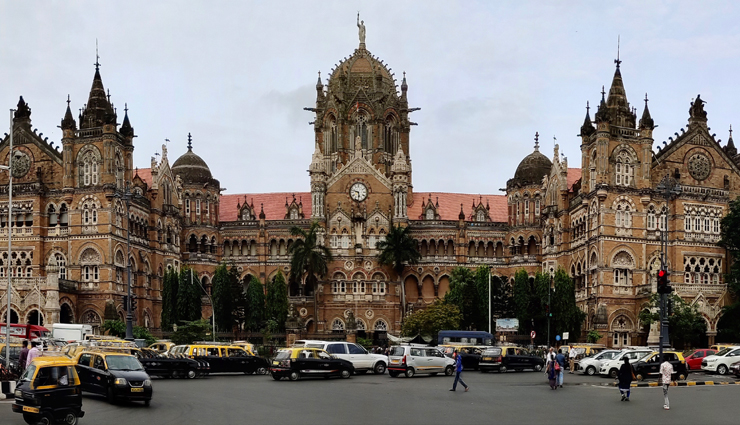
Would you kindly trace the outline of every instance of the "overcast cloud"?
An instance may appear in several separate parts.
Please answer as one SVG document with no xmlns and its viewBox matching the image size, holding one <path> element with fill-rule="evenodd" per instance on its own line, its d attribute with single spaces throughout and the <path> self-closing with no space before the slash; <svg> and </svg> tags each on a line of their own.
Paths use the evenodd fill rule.
<svg viewBox="0 0 740 425">
<path fill-rule="evenodd" d="M 60 125 L 69 93 L 75 115 L 86 101 L 94 74 L 95 38 L 99 40 L 102 78 L 122 121 L 124 104 L 128 104 L 130 120 L 136 131 L 135 166 L 146 168 L 167 137 L 171 163 L 186 150 L 187 134 L 192 132 L 194 151 L 204 159 L 229 193 L 311 190 L 307 170 L 313 149 L 313 115 L 301 108 L 314 105 L 317 70 L 325 76 L 340 59 L 352 54 L 358 43 L 356 16 L 358 9 L 367 28 L 367 49 L 390 65 L 400 83 L 402 70 L 407 72 L 410 106 L 423 108 L 412 115 L 411 148 L 415 190 L 494 194 L 511 178 L 519 161 L 532 151 L 534 132 L 540 132 L 541 151 L 551 157 L 554 135 L 572 167 L 580 166 L 579 137 L 587 100 L 597 106 L 602 84 L 608 90 L 614 70 L 618 34 L 621 38 L 622 72 L 628 99 L 641 115 L 645 93 L 649 96 L 651 113 L 659 127 L 655 132 L 656 145 L 687 124 L 689 103 L 699 92 L 706 101 L 710 128 L 726 143 L 729 125 L 738 122 L 740 39 L 737 3 L 704 1 L 553 2 L 549 1 L 363 1 L 232 1 L 78 1 L 32 2 L 4 1 L 0 3 L 0 111 L 0 128 L 8 128 L 7 109 L 15 107 L 20 94 L 31 105 L 33 126 L 60 145 Z"/>
</svg>

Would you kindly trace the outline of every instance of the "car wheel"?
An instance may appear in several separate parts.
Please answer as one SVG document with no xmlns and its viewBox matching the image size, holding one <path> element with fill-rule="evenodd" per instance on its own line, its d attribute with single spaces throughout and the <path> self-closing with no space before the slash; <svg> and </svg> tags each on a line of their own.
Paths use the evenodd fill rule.
<svg viewBox="0 0 740 425">
<path fill-rule="evenodd" d="M 728 370 L 727 366 L 723 364 L 720 364 L 717 368 L 717 373 L 721 374 L 719 375 L 723 375 L 727 374 Z"/>
<path fill-rule="evenodd" d="M 538 365 L 535 365 L 534 369 L 536 372 L 540 372 L 542 369 L 542 365 L 536 364 Z"/>
<path fill-rule="evenodd" d="M 637 381 L 642 381 L 644 378 L 642 374 L 640 373 L 639 373 L 635 375 Z"/>
<path fill-rule="evenodd" d="M 454 374 L 454 370 L 453 366 L 447 366 L 445 369 L 445 375 L 447 376 L 451 376 Z"/>
<path fill-rule="evenodd" d="M 151 402 L 151 399 L 146 399 L 148 400 L 144 400 L 144 405 L 147 407 L 149 407 Z"/>
<path fill-rule="evenodd" d="M 376 374 L 381 375 L 385 373 L 386 367 L 385 363 L 381 362 L 378 362 L 375 366 L 373 372 Z"/>
<path fill-rule="evenodd" d="M 499 373 L 506 373 L 507 371 L 507 367 L 502 365 L 502 366 L 499 367 Z"/>
<path fill-rule="evenodd" d="M 278 381 L 282 378 L 278 376 L 279 375 L 273 374 L 272 373 L 272 378 L 277 381 Z"/>
<path fill-rule="evenodd" d="M 24 413 L 23 416 L 24 421 L 28 424 L 31 425 L 33 425 L 37 423 L 37 417 L 28 413 Z"/>
<path fill-rule="evenodd" d="M 687 375 L 683 373 L 679 373 L 678 378 L 678 380 L 685 380 L 687 377 Z"/>
<path fill-rule="evenodd" d="M 300 373 L 295 371 L 291 371 L 289 375 L 289 379 L 292 381 L 296 381 L 300 379 Z"/>
<path fill-rule="evenodd" d="M 67 412 L 64 417 L 62 423 L 66 425 L 77 425 L 78 421 L 78 419 L 77 415 L 73 412 Z"/>
<path fill-rule="evenodd" d="M 388 373 L 390 377 L 394 377 L 392 378 L 398 377 L 399 373 L 400 372 L 394 371 L 389 371 Z"/>
<path fill-rule="evenodd" d="M 35 424 L 40 425 L 51 425 L 55 423 L 53 416 L 52 416 L 48 413 L 46 413 L 36 420 Z"/>
<path fill-rule="evenodd" d="M 268 372 L 268 368 L 264 367 L 258 367 L 255 372 L 256 374 L 261 375 L 266 375 Z"/>
<path fill-rule="evenodd" d="M 614 368 L 609 371 L 609 376 L 614 379 L 616 379 L 618 375 L 618 370 Z"/>
<path fill-rule="evenodd" d="M 197 376 L 197 374 L 195 370 L 188 370 L 187 373 L 187 378 L 192 379 L 196 378 Z"/>
<path fill-rule="evenodd" d="M 596 370 L 594 366 L 588 366 L 585 372 L 588 376 L 593 376 L 596 374 Z"/>
<path fill-rule="evenodd" d="M 109 403 L 114 404 L 115 404 L 116 401 L 113 392 L 113 390 L 110 386 L 107 390 L 106 398 Z"/>
<path fill-rule="evenodd" d="M 342 379 L 346 379 L 350 378 L 352 374 L 350 370 L 348 369 L 343 369 L 342 371 L 341 369 L 340 375 Z"/>
<path fill-rule="evenodd" d="M 410 378 L 414 376 L 415 372 L 416 371 L 412 368 L 408 368 L 405 372 L 405 376 L 408 378 Z"/>
</svg>

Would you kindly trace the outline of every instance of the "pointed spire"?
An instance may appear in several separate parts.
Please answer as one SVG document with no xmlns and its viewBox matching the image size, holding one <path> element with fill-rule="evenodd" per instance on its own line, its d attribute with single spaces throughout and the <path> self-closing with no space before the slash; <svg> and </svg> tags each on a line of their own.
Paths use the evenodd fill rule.
<svg viewBox="0 0 740 425">
<path fill-rule="evenodd" d="M 403 78 L 401 86 L 402 92 L 407 92 L 408 88 L 406 77 L 406 73 L 404 70 L 403 74 Z"/>
<path fill-rule="evenodd" d="M 536 132 L 534 140 L 535 140 L 534 149 L 535 152 L 539 152 L 539 144 L 538 140 L 539 138 L 539 134 L 540 133 Z"/>
<path fill-rule="evenodd" d="M 596 112 L 595 117 L 596 122 L 600 122 L 607 121 L 609 117 L 608 111 L 607 110 L 607 106 L 605 98 L 605 92 L 604 87 L 602 84 L 601 100 Z"/>
<path fill-rule="evenodd" d="M 69 95 L 68 95 L 66 112 L 62 121 L 61 122 L 61 126 L 62 130 L 76 130 L 76 123 L 72 115 L 70 105 L 70 99 Z"/>
<path fill-rule="evenodd" d="M 322 72 L 318 71 L 318 77 L 316 85 L 316 88 L 317 90 L 322 89 L 323 91 L 323 85 L 321 79 L 321 73 Z"/>
<path fill-rule="evenodd" d="M 655 126 L 654 125 L 654 121 L 651 117 L 648 106 L 648 97 L 646 92 L 644 101 L 645 105 L 643 113 L 639 123 L 640 129 L 648 129 L 652 130 Z"/>
<path fill-rule="evenodd" d="M 105 124 L 115 124 L 116 120 L 116 115 L 110 103 L 103 84 L 99 69 L 100 65 L 96 59 L 96 68 L 94 77 L 88 100 L 82 113 L 80 124 L 80 129 L 99 127 Z"/>
<path fill-rule="evenodd" d="M 465 215 L 463 209 L 463 205 L 461 202 L 461 209 L 458 217 L 460 221 L 465 219 Z"/>
<path fill-rule="evenodd" d="M 134 136 L 134 130 L 130 123 L 127 113 L 128 112 L 127 103 L 125 103 L 125 109 L 124 107 L 125 114 L 124 118 L 123 123 L 119 131 L 121 135 L 122 135 L 128 138 L 133 138 Z"/>
<path fill-rule="evenodd" d="M 259 218 L 260 220 L 264 220 L 266 216 L 265 215 L 264 211 L 263 204 L 261 204 L 261 210 L 259 214 Z"/>
<path fill-rule="evenodd" d="M 594 127 L 590 117 L 590 108 L 588 100 L 587 102 L 586 110 L 587 110 L 584 122 L 581 128 L 581 136 L 585 137 L 589 136 L 595 132 L 595 127 Z"/>
<path fill-rule="evenodd" d="M 725 152 L 731 157 L 733 157 L 737 154 L 737 150 L 734 144 L 734 142 L 732 136 L 732 127 L 730 124 L 729 135 L 729 139 L 725 147 L 724 148 Z"/>
</svg>

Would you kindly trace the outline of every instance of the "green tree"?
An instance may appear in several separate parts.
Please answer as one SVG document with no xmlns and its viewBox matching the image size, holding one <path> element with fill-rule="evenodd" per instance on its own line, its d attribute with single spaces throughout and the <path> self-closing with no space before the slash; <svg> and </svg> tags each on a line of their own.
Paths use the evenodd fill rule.
<svg viewBox="0 0 740 425">
<path fill-rule="evenodd" d="M 404 270 L 407 265 L 413 265 L 417 264 L 421 257 L 417 247 L 417 241 L 411 237 L 409 227 L 392 226 L 384 239 L 377 243 L 376 248 L 379 252 L 377 257 L 380 264 L 392 267 L 396 275 L 402 290 L 402 306 L 404 313 L 406 310 L 406 304 L 405 285 L 401 280 Z"/>
<path fill-rule="evenodd" d="M 283 274 L 279 269 L 277 275 L 267 284 L 266 307 L 266 319 L 273 320 L 277 323 L 277 329 L 274 333 L 283 332 L 285 329 L 285 323 L 287 319 L 289 306 L 287 289 L 287 285 Z"/>
<path fill-rule="evenodd" d="M 489 268 L 482 266 L 473 271 L 464 267 L 455 267 L 452 271 L 450 277 L 450 287 L 444 298 L 444 302 L 450 304 L 457 306 L 460 311 L 464 316 L 460 326 L 464 329 L 488 330 Z"/>
<path fill-rule="evenodd" d="M 732 260 L 728 272 L 725 277 L 729 294 L 732 302 L 728 303 L 722 310 L 722 315 L 717 325 L 718 334 L 717 339 L 718 342 L 732 342 L 740 340 L 740 261 L 735 260 L 740 257 L 740 198 L 730 202 L 728 214 L 721 221 L 721 237 L 718 244 L 727 249 Z"/>
<path fill-rule="evenodd" d="M 162 307 L 161 318 L 162 328 L 166 330 L 172 329 L 172 325 L 178 322 L 177 304 L 179 281 L 177 274 L 174 270 L 168 269 L 165 273 L 163 278 L 162 293 Z"/>
<path fill-rule="evenodd" d="M 172 342 L 177 345 L 190 344 L 196 341 L 202 341 L 206 340 L 211 331 L 211 322 L 205 319 L 201 319 L 196 321 L 184 321 L 177 327 L 177 331 L 174 332 L 171 337 Z"/>
<path fill-rule="evenodd" d="M 318 221 L 313 221 L 308 231 L 296 226 L 291 227 L 290 232 L 292 236 L 296 236 L 297 240 L 290 246 L 289 251 L 291 268 L 290 273 L 292 279 L 299 283 L 304 282 L 304 286 L 310 288 L 315 294 L 318 281 L 328 273 L 328 264 L 332 259 L 332 255 L 329 249 L 324 245 L 320 243 L 318 238 L 321 227 Z"/>
<path fill-rule="evenodd" d="M 514 306 L 512 286 L 509 283 L 507 277 L 492 276 L 491 281 L 491 290 L 492 316 L 495 318 L 511 318 L 516 317 L 514 310 Z"/>
<path fill-rule="evenodd" d="M 193 321 L 201 320 L 202 316 L 201 295 L 202 291 L 196 275 L 189 267 L 182 267 L 179 277 L 178 293 L 176 307 L 178 318 L 178 322 Z"/>
<path fill-rule="evenodd" d="M 245 297 L 246 301 L 245 322 L 245 328 L 250 331 L 256 332 L 262 329 L 265 319 L 265 296 L 263 286 L 259 279 L 255 278 L 248 274 L 245 278 L 244 286 L 247 287 Z"/>
<path fill-rule="evenodd" d="M 157 340 L 146 327 L 140 326 L 133 326 L 133 335 L 135 339 L 144 339 L 147 346 L 153 344 Z M 124 333 L 125 335 L 125 328 Z"/>
<path fill-rule="evenodd" d="M 418 310 L 408 315 L 405 320 L 402 327 L 402 334 L 405 336 L 414 336 L 419 334 L 432 336 L 435 341 L 440 330 L 455 329 L 459 329 L 463 316 L 457 306 L 436 299 L 435 302 L 424 309 Z"/>
<path fill-rule="evenodd" d="M 521 331 L 524 331 L 530 327 L 529 323 L 533 318 L 530 311 L 530 304 L 532 301 L 532 288 L 530 284 L 529 277 L 526 271 L 522 269 L 516 272 L 514 277 L 513 294 L 513 303 L 515 316 L 519 321 Z"/>
<path fill-rule="evenodd" d="M 124 338 L 126 334 L 126 326 L 124 322 L 118 319 L 116 320 L 106 320 L 103 325 L 103 329 L 107 332 L 108 335 L 115 336 L 120 338 Z"/>
<path fill-rule="evenodd" d="M 671 308 L 667 308 L 668 312 L 669 336 L 672 345 L 676 347 L 697 346 L 701 341 L 701 336 L 706 333 L 706 323 L 698 310 L 698 306 L 689 304 L 676 294 L 674 293 L 668 295 L 667 302 L 671 304 Z M 660 321 L 660 315 L 659 311 L 660 301 L 660 294 L 655 293 L 651 297 L 648 302 L 643 305 L 639 315 L 640 322 L 649 327 L 652 323 Z"/>
<path fill-rule="evenodd" d="M 237 322 L 237 304 L 239 296 L 237 292 L 237 286 L 233 281 L 234 276 L 223 262 L 215 270 L 212 282 L 212 289 L 213 313 L 215 314 L 216 326 L 223 331 L 232 330 Z"/>
<path fill-rule="evenodd" d="M 569 332 L 570 336 L 569 340 L 575 342 L 580 338 L 582 326 L 587 314 L 581 310 L 576 304 L 575 299 L 575 289 L 574 282 L 561 267 L 555 272 L 554 281 L 554 289 L 551 295 L 550 310 L 553 314 L 552 323 L 552 329 L 555 335 L 561 335 L 565 332 Z"/>
</svg>

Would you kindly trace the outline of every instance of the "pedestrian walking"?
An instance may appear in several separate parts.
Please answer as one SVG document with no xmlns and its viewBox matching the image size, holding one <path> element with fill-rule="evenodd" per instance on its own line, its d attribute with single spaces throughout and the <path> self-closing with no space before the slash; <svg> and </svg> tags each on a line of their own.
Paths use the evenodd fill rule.
<svg viewBox="0 0 740 425">
<path fill-rule="evenodd" d="M 626 356 L 624 359 L 624 363 L 622 364 L 618 373 L 618 385 L 621 395 L 621 401 L 629 401 L 630 393 L 631 382 L 636 379 L 631 365 L 628 358 Z"/>
<path fill-rule="evenodd" d="M 456 374 L 453 386 L 449 391 L 456 391 L 456 387 L 459 381 L 461 385 L 465 388 L 465 392 L 469 391 L 469 386 L 463 381 L 462 377 L 463 367 L 462 362 L 462 358 L 457 349 L 455 349 L 453 355 L 455 357 L 456 365 Z"/>
<path fill-rule="evenodd" d="M 39 347 L 39 343 L 35 341 L 31 342 L 32 347 L 28 352 L 25 367 L 26 369 L 30 365 L 34 358 L 35 358 L 41 355 L 41 351 Z"/>
<path fill-rule="evenodd" d="M 551 390 L 557 389 L 557 381 L 559 370 L 559 366 L 558 362 L 554 359 L 548 360 L 546 372 Z M 550 354 L 548 354 L 548 358 L 551 358 Z"/>
<path fill-rule="evenodd" d="M 664 398 L 664 409 L 669 411 L 668 389 L 672 382 L 672 376 L 674 372 L 673 365 L 667 360 L 669 356 L 665 355 L 665 357 L 663 362 L 660 367 L 660 371 L 663 390 Z"/>
<path fill-rule="evenodd" d="M 28 340 L 23 340 L 22 343 L 22 348 L 19 355 L 19 359 L 18 366 L 21 370 L 21 372 L 26 369 L 26 364 L 29 351 L 28 344 Z"/>
<path fill-rule="evenodd" d="M 557 385 L 561 388 L 563 388 L 563 382 L 565 363 L 565 357 L 562 351 L 564 350 L 559 349 L 555 359 L 556 363 L 557 373 L 558 371 L 557 378 Z"/>
<path fill-rule="evenodd" d="M 575 362 L 577 354 L 572 344 L 571 344 L 569 348 L 568 354 L 569 362 L 569 374 L 573 374 L 575 370 Z"/>
</svg>

